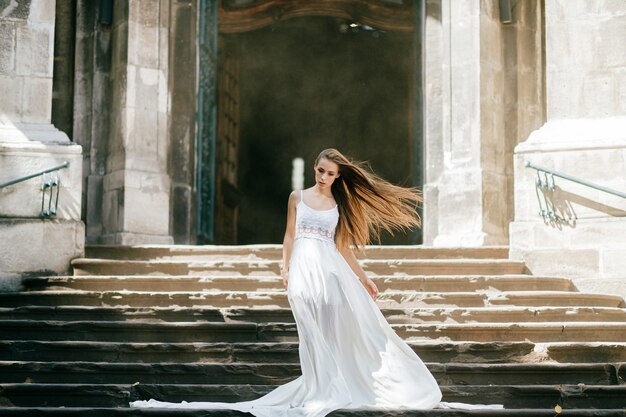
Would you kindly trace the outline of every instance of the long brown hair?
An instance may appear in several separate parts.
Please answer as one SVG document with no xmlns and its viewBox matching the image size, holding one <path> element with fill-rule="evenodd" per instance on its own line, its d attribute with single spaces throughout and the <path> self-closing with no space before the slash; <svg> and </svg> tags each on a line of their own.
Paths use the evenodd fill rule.
<svg viewBox="0 0 626 417">
<path fill-rule="evenodd" d="M 360 249 L 374 238 L 379 242 L 382 229 L 391 233 L 422 225 L 417 211 L 417 207 L 422 201 L 421 194 L 417 188 L 406 188 L 392 184 L 378 176 L 366 168 L 366 164 L 362 162 L 352 161 L 335 149 L 324 149 L 315 160 L 315 167 L 322 157 L 337 164 L 340 176 L 336 178 L 331 188 L 332 193 L 338 206 L 340 216 L 336 232 L 336 242 L 339 247 L 353 245 Z"/>
</svg>

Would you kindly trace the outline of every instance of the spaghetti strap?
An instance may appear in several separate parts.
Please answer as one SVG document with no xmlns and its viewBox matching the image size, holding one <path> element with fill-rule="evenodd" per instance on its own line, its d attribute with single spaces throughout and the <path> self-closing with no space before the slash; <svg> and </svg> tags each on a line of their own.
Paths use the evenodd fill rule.
<svg viewBox="0 0 626 417">
<path fill-rule="evenodd" d="M 303 202 L 303 190 L 300 190 L 300 201 Z"/>
</svg>

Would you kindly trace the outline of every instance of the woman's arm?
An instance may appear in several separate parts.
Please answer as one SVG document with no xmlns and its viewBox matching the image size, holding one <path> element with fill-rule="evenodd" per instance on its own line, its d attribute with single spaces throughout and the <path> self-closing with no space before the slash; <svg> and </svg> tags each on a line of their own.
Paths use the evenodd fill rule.
<svg viewBox="0 0 626 417">
<path fill-rule="evenodd" d="M 366 289 L 372 298 L 375 300 L 379 292 L 377 287 L 375 283 L 369 278 L 367 276 L 365 272 L 359 263 L 352 249 L 348 247 L 339 247 L 339 251 Z"/>
<path fill-rule="evenodd" d="M 283 242 L 283 252 L 281 272 L 284 287 L 287 288 L 288 284 L 288 277 L 289 267 L 295 234 L 296 207 L 298 202 L 298 197 L 296 192 L 292 192 L 289 197 L 288 203 L 287 220 L 286 229 Z"/>
</svg>

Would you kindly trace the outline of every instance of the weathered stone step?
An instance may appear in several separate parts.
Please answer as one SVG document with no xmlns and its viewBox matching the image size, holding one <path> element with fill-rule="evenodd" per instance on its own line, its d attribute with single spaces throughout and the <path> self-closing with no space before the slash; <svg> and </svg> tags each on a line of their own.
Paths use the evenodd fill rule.
<svg viewBox="0 0 626 417">
<path fill-rule="evenodd" d="M 24 306 L 22 307 L 0 307 L 0 320 L 47 320 L 51 318 L 58 321 L 175 321 L 182 322 L 205 321 L 221 322 L 234 321 L 265 322 L 278 322 L 293 323 L 294 319 L 290 308 L 285 307 L 227 308 L 219 308 L 202 306 L 190 307 L 163 307 L 83 306 Z M 431 323 L 518 322 L 626 322 L 626 309 L 610 307 L 543 307 L 505 306 L 501 307 L 436 308 L 430 307 L 408 308 L 382 308 L 381 310 L 389 323 Z"/>
<path fill-rule="evenodd" d="M 282 259 L 282 245 L 260 245 L 214 246 L 210 245 L 200 246 L 171 245 L 167 246 L 108 246 L 92 245 L 85 248 L 86 257 L 93 258 L 127 260 L 162 260 L 185 259 L 208 260 L 241 259 L 261 259 L 278 260 Z M 375 259 L 454 259 L 458 258 L 469 259 L 508 259 L 509 248 L 505 246 L 482 247 L 472 248 L 465 247 L 451 248 L 439 248 L 409 245 L 391 245 L 387 246 L 374 245 L 366 247 L 365 253 L 360 257 Z"/>
<path fill-rule="evenodd" d="M 103 291 L 99 292 L 87 291 L 61 290 L 63 291 L 32 291 L 12 293 L 0 293 L 0 307 L 16 307 L 28 305 L 53 306 L 58 305 L 111 306 L 141 306 L 150 307 L 179 306 L 183 307 L 202 306 L 209 306 L 221 308 L 282 307 L 289 307 L 286 291 L 226 291 L 176 292 L 132 291 Z M 435 308 L 509 306 L 570 306 L 593 307 L 624 307 L 624 301 L 621 297 L 612 295 L 576 293 L 552 291 L 486 292 L 427 292 L 405 291 L 387 291 L 379 293 L 377 304 L 382 308 L 415 308 L 428 307 Z"/>
<path fill-rule="evenodd" d="M 550 359 L 560 362 L 620 362 L 626 362 L 626 341 L 615 343 L 590 342 L 576 343 L 554 343 L 546 345 L 544 350 L 543 346 L 538 350 L 544 352 Z"/>
<path fill-rule="evenodd" d="M 13 407 L 0 407 L 0 416 L 7 417 L 146 417 L 250 417 L 248 413 L 220 410 L 187 410 L 151 409 L 109 408 L 95 408 L 27 407 L 23 408 Z M 554 407 L 540 409 L 514 409 L 492 410 L 460 410 L 448 409 L 426 410 L 382 411 L 368 410 L 338 410 L 328 415 L 328 417 L 555 417 Z M 567 410 L 557 415 L 565 417 L 626 417 L 626 410 L 614 409 L 580 409 L 578 410 Z"/>
<path fill-rule="evenodd" d="M 33 361 L 52 362 L 56 361 L 109 362 L 113 363 L 152 362 L 188 363 L 199 362 L 226 363 L 299 363 L 298 342 L 259 342 L 249 343 L 235 342 L 231 343 L 221 342 L 208 343 L 204 342 L 170 343 L 158 341 L 145 343 L 98 341 L 47 341 L 1 340 L 0 345 L 0 361 Z M 504 352 L 527 351 L 532 349 L 525 346 L 502 346 L 499 351 Z M 494 348 L 490 355 L 494 357 L 498 354 L 498 349 Z M 434 347 L 430 351 L 438 353 Z M 511 357 L 514 353 L 509 353 L 506 357 Z"/>
<path fill-rule="evenodd" d="M 85 250 L 86 258 L 129 260 L 177 260 L 181 259 L 196 260 L 278 260 L 282 259 L 282 245 L 272 244 L 255 244 L 251 245 L 152 245 L 132 246 L 86 245 Z"/>
<path fill-rule="evenodd" d="M 426 324 L 438 322 L 445 323 L 500 323 L 505 322 L 509 323 L 524 322 L 528 323 L 537 322 L 626 322 L 626 309 L 607 307 L 551 307 L 503 306 L 493 307 L 443 308 L 432 308 L 424 307 L 408 309 L 402 309 L 386 308 L 382 310 L 390 323 L 422 323 Z"/>
<path fill-rule="evenodd" d="M 165 363 L 115 363 L 93 362 L 0 362 L 0 372 L 4 383 L 48 383 L 105 384 L 131 384 L 138 382 L 145 384 L 232 384 L 281 385 L 300 375 L 300 364 L 243 364 L 201 363 L 187 364 Z M 580 384 L 595 385 L 615 385 L 626 378 L 626 366 L 622 364 L 490 364 L 426 363 L 429 369 L 440 385 L 515 385 L 522 379 L 526 385 Z"/>
<path fill-rule="evenodd" d="M 154 322 L 88 321 L 69 322 L 63 321 L 8 320 L 0 322 L 0 339 L 23 340 L 51 340 L 155 342 L 214 342 L 297 341 L 296 325 L 291 323 L 199 322 Z M 438 339 L 460 341 L 511 341 L 556 342 L 589 341 L 620 342 L 626 340 L 626 323 L 575 323 L 477 323 L 455 324 L 391 324 L 394 331 L 403 339 Z"/>
<path fill-rule="evenodd" d="M 280 261 L 276 260 L 261 260 L 191 261 L 170 260 L 160 261 L 118 260 L 87 258 L 73 259 L 71 264 L 74 270 L 74 275 L 148 275 L 152 274 L 165 275 L 254 275 L 279 275 Z M 383 259 L 377 260 L 368 259 L 360 262 L 364 269 L 371 274 L 380 275 L 398 274 L 449 275 L 485 275 L 524 274 L 528 273 L 524 262 L 501 259 L 454 259 L 432 260 Z"/>
<path fill-rule="evenodd" d="M 94 385 L 82 384 L 31 384 L 0 384 L 0 401 L 5 404 L 11 404 L 17 407 L 127 407 L 129 401 L 153 399 L 170 402 L 193 401 L 209 401 L 232 402 L 253 400 L 275 389 L 276 385 L 216 385 L 196 384 L 192 385 L 152 384 L 123 385 L 107 384 Z M 478 400 L 484 403 L 501 404 L 506 408 L 550 408 L 559 403 L 563 409 L 580 408 L 623 408 L 626 395 L 626 385 L 559 385 L 512 385 L 494 386 L 475 385 L 471 386 L 442 386 L 443 401 L 453 402 L 474 403 Z"/>
<path fill-rule="evenodd" d="M 436 325 L 428 324 L 417 324 L 395 325 L 394 330 L 405 339 L 418 338 L 451 340 L 460 341 L 468 340 L 485 342 L 492 341 L 516 341 L 527 340 L 535 342 L 555 342 L 592 341 L 621 342 L 626 340 L 626 323 L 606 323 L 600 324 L 593 322 L 591 323 L 518 323 L 440 324 Z"/>
<path fill-rule="evenodd" d="M 65 340 L 84 341 L 102 341 L 146 343 L 153 342 L 239 342 L 274 341 L 297 341 L 297 334 L 295 324 L 265 324 L 238 322 L 233 323 L 211 322 L 163 322 L 151 323 L 111 321 L 80 321 L 76 322 L 20 320 L 12 321 L 0 321 L 0 339 L 23 340 L 36 340 L 59 341 Z"/>
<path fill-rule="evenodd" d="M 362 261 L 362 265 L 367 272 L 378 275 L 387 275 L 391 274 L 398 275 L 406 274 L 413 275 L 417 274 L 430 275 L 495 275 L 518 274 L 528 274 L 529 272 L 524 262 L 505 259 L 480 259 L 468 260 L 464 259 L 454 260 L 406 260 L 383 259 L 379 260 L 368 260 Z"/>
<path fill-rule="evenodd" d="M 144 343 L 80 341 L 46 341 L 2 340 L 0 344 L 0 360 L 11 361 L 66 361 L 70 359 L 74 361 L 137 362 L 174 362 L 261 363 L 299 363 L 298 342 L 280 342 L 230 343 L 220 342 L 208 343 L 204 342 L 172 343 L 156 342 Z M 408 341 L 409 346 L 425 361 L 438 362 L 465 362 L 488 363 L 523 362 L 530 358 L 534 360 L 550 360 L 550 345 L 540 347 L 540 353 L 535 352 L 536 345 L 529 342 L 449 342 L 433 343 Z M 606 362 L 626 361 L 626 345 L 621 346 L 607 345 L 607 347 L 595 346 L 594 351 L 605 352 L 604 358 Z M 578 348 L 578 357 L 583 358 L 586 350 Z M 595 355 L 587 355 L 589 362 L 595 361 Z M 614 354 L 608 355 L 611 350 Z"/>
<path fill-rule="evenodd" d="M 377 302 L 380 307 L 433 307 L 450 308 L 455 306 L 460 307 L 530 306 L 571 306 L 624 307 L 624 301 L 621 297 L 612 295 L 579 293 L 554 291 L 522 291 L 500 292 L 438 292 L 396 291 L 386 291 L 378 294 Z"/>
<path fill-rule="evenodd" d="M 23 282 L 27 290 L 60 290 L 65 289 L 95 291 L 119 290 L 142 291 L 192 291 L 215 290 L 262 291 L 283 289 L 282 278 L 277 276 L 252 275 L 248 276 L 167 276 L 133 275 L 127 276 L 83 275 L 81 276 L 60 276 L 27 278 Z M 570 280 L 565 278 L 519 275 L 497 275 L 493 276 L 473 275 L 391 276 L 373 276 L 372 278 L 380 290 L 404 290 L 446 292 L 499 290 L 500 291 L 577 291 Z"/>
<path fill-rule="evenodd" d="M 228 363 L 299 363 L 298 342 L 256 342 L 252 343 L 238 342 L 183 342 L 164 343 L 160 341 L 145 343 L 116 342 L 108 341 L 60 341 L 0 340 L 0 361 L 65 361 L 69 360 L 91 362 L 171 362 L 182 363 L 205 362 Z M 522 342 L 470 342 L 414 341 L 408 340 L 408 344 L 424 361 L 447 363 L 511 363 L 522 362 L 526 363 L 551 361 L 567 363 L 626 362 L 626 342 L 574 342 L 534 343 L 526 341 Z"/>
</svg>

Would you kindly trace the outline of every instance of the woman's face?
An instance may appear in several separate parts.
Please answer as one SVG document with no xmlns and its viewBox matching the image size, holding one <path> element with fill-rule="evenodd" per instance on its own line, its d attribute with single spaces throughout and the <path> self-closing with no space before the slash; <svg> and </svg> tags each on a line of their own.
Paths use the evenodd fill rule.
<svg viewBox="0 0 626 417">
<path fill-rule="evenodd" d="M 315 173 L 316 184 L 321 188 L 330 188 L 335 180 L 339 177 L 339 167 L 336 163 L 329 160 L 325 158 L 321 158 L 318 162 L 316 166 L 314 167 Z"/>
</svg>

